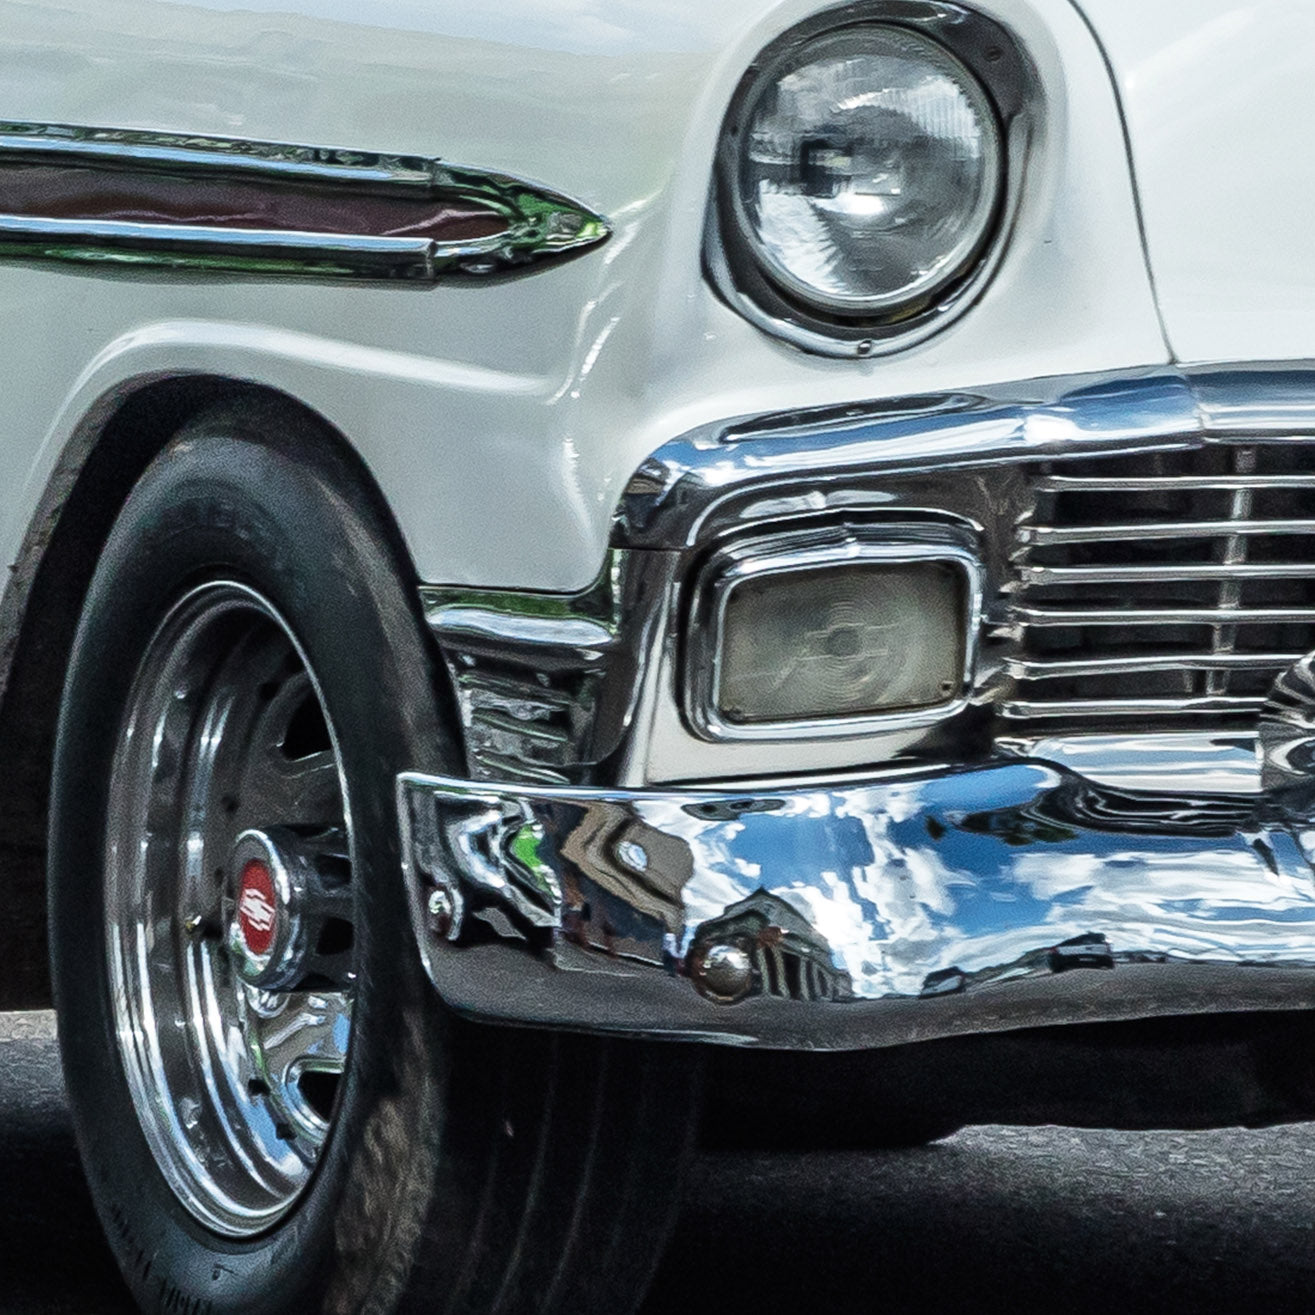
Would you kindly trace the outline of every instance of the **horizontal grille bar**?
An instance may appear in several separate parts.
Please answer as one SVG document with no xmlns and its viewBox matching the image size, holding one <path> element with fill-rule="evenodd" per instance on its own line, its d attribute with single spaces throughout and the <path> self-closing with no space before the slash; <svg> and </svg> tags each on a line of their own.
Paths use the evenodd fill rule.
<svg viewBox="0 0 1315 1315">
<path fill-rule="evenodd" d="M 1045 526 L 1023 527 L 1019 536 L 1023 542 L 1039 545 L 1082 543 L 1134 539 L 1172 539 L 1215 538 L 1232 535 L 1270 535 L 1315 534 L 1315 519 L 1273 519 L 1269 520 L 1221 520 L 1196 522 L 1144 523 L 1102 526 Z"/>
<path fill-rule="evenodd" d="M 1086 659 L 1031 661 L 1012 659 L 1006 664 L 1010 674 L 1027 679 L 1053 679 L 1084 675 L 1109 675 L 1147 671 L 1172 671 L 1176 670 L 1209 671 L 1244 670 L 1262 665 L 1283 669 L 1304 657 L 1304 653 L 1288 654 L 1216 652 L 1184 654 L 1138 654 L 1134 656 Z"/>
<path fill-rule="evenodd" d="M 1262 697 L 1247 697 L 1218 695 L 1181 698 L 1138 698 L 1099 700 L 1040 701 L 1034 700 L 1010 700 L 1002 705 L 1001 711 L 1006 717 L 1027 718 L 1075 718 L 1140 715 L 1164 716 L 1195 715 L 1213 713 L 1258 713 L 1266 700 Z"/>
<path fill-rule="evenodd" d="M 1315 608 L 1236 608 L 1228 610 L 1226 618 L 1221 617 L 1219 608 L 1165 608 L 1150 610 L 1127 608 L 1091 608 L 1051 609 L 1036 607 L 1020 607 L 1015 610 L 1014 617 L 1023 627 L 1156 626 L 1193 624 L 1217 624 L 1224 618 L 1229 624 L 1301 624 L 1315 627 Z"/>
<path fill-rule="evenodd" d="M 472 734 L 481 728 L 489 733 L 511 735 L 542 745 L 563 749 L 571 743 L 571 737 L 567 728 L 549 723 L 540 723 L 491 710 L 477 709 L 471 719 Z"/>
<path fill-rule="evenodd" d="M 561 771 L 529 761 L 519 754 L 500 754 L 490 750 L 482 750 L 477 757 L 481 768 L 488 778 L 498 781 L 523 780 L 546 785 L 568 785 L 571 778 Z"/>
<path fill-rule="evenodd" d="M 1033 584 L 1126 583 L 1148 582 L 1289 579 L 1305 579 L 1315 577 L 1315 567 L 1310 563 L 1223 563 L 1215 564 L 1168 563 L 1152 565 L 1109 565 L 1070 567 L 1023 566 L 1021 572 L 1024 582 Z"/>
<path fill-rule="evenodd" d="M 1315 474 L 1257 475 L 1235 474 L 1211 476 L 1176 476 L 1118 477 L 1109 478 L 1050 475 L 1039 480 L 1036 487 L 1039 492 L 1076 492 L 1109 493 L 1198 490 L 1227 491 L 1265 489 L 1315 489 Z"/>
</svg>

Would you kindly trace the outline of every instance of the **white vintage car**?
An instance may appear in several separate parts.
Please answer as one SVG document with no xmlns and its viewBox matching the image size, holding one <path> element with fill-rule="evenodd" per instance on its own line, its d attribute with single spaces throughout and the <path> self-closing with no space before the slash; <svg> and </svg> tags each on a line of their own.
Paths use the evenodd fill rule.
<svg viewBox="0 0 1315 1315">
<path fill-rule="evenodd" d="M 9 1004 L 41 1001 L 46 914 L 68 1090 L 93 1195 L 130 1286 L 145 1310 L 198 1312 L 627 1312 L 643 1296 L 700 1126 L 908 1143 L 981 1116 L 1204 1124 L 1296 1118 L 1315 1108 L 1303 1024 L 1315 998 L 1315 177 L 1314 11 L 1241 0 L 860 0 L 498 0 L 0 0 L 0 540 L 9 571 L 0 606 L 0 952 Z"/>
</svg>

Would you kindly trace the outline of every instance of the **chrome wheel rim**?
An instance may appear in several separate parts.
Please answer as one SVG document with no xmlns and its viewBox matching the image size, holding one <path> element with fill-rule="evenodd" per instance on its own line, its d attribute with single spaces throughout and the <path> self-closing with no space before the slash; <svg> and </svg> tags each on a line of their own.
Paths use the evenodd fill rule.
<svg viewBox="0 0 1315 1315">
<path fill-rule="evenodd" d="M 119 1050 L 139 1122 L 156 1163 L 176 1196 L 201 1224 L 230 1238 L 255 1236 L 285 1216 L 306 1189 L 329 1135 L 347 1059 L 356 973 L 351 884 L 352 830 L 340 752 L 314 671 L 289 625 L 267 599 L 245 585 L 222 580 L 193 589 L 172 608 L 146 646 L 120 727 L 108 787 L 105 865 L 105 912 L 112 1004 Z"/>
</svg>

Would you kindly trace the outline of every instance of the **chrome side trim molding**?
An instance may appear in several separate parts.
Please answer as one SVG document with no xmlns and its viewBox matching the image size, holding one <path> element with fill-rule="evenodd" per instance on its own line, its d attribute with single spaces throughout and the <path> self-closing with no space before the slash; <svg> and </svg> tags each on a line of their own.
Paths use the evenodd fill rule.
<svg viewBox="0 0 1315 1315">
<path fill-rule="evenodd" d="M 433 281 L 444 275 L 483 275 L 527 269 L 545 258 L 579 252 L 604 240 L 611 230 L 600 216 L 556 193 L 507 175 L 447 164 L 437 159 L 215 137 L 67 125 L 0 122 L 0 257 L 262 274 Z"/>
<path fill-rule="evenodd" d="M 117 169 L 196 173 L 252 174 L 284 181 L 320 183 L 347 182 L 389 188 L 428 187 L 433 181 L 433 162 L 416 157 L 398 156 L 205 135 L 39 123 L 0 122 L 0 154 L 23 162 L 88 164 Z"/>
<path fill-rule="evenodd" d="M 175 226 L 106 221 L 41 219 L 0 215 L 0 258 L 35 259 L 79 263 L 131 265 L 269 275 L 308 274 L 323 277 L 354 277 L 432 281 L 437 275 L 432 242 L 422 240 L 226 229 L 199 225 Z M 476 248 L 463 248 L 462 254 L 476 255 Z"/>
<path fill-rule="evenodd" d="M 481 1018 L 768 1047 L 846 1049 L 1055 1023 L 1315 1005 L 1315 764 L 1310 755 L 1311 658 L 1295 666 L 1271 704 L 1275 785 L 1258 797 L 1193 792 L 1187 780 L 1173 793 L 1099 786 L 1061 765 L 1029 759 L 785 787 L 629 790 L 531 786 L 405 774 L 397 780 L 404 855 L 417 935 L 432 982 L 454 1007 Z"/>
</svg>

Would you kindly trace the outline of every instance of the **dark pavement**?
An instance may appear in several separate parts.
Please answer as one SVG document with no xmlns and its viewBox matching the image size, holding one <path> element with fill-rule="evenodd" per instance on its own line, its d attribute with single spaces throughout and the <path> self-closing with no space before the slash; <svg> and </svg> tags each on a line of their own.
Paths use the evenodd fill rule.
<svg viewBox="0 0 1315 1315">
<path fill-rule="evenodd" d="M 643 1315 L 737 1315 L 1008 1311 L 1315 1312 L 1315 1124 L 1269 1130 L 1198 1133 L 1116 1133 L 1064 1129 L 974 1128 L 925 1150 L 866 1155 L 725 1153 L 703 1157 L 695 1169 L 678 1230 Z M 0 1311 L 5 1315 L 104 1315 L 131 1310 L 98 1231 L 73 1149 L 48 1022 L 0 1015 Z"/>
</svg>

